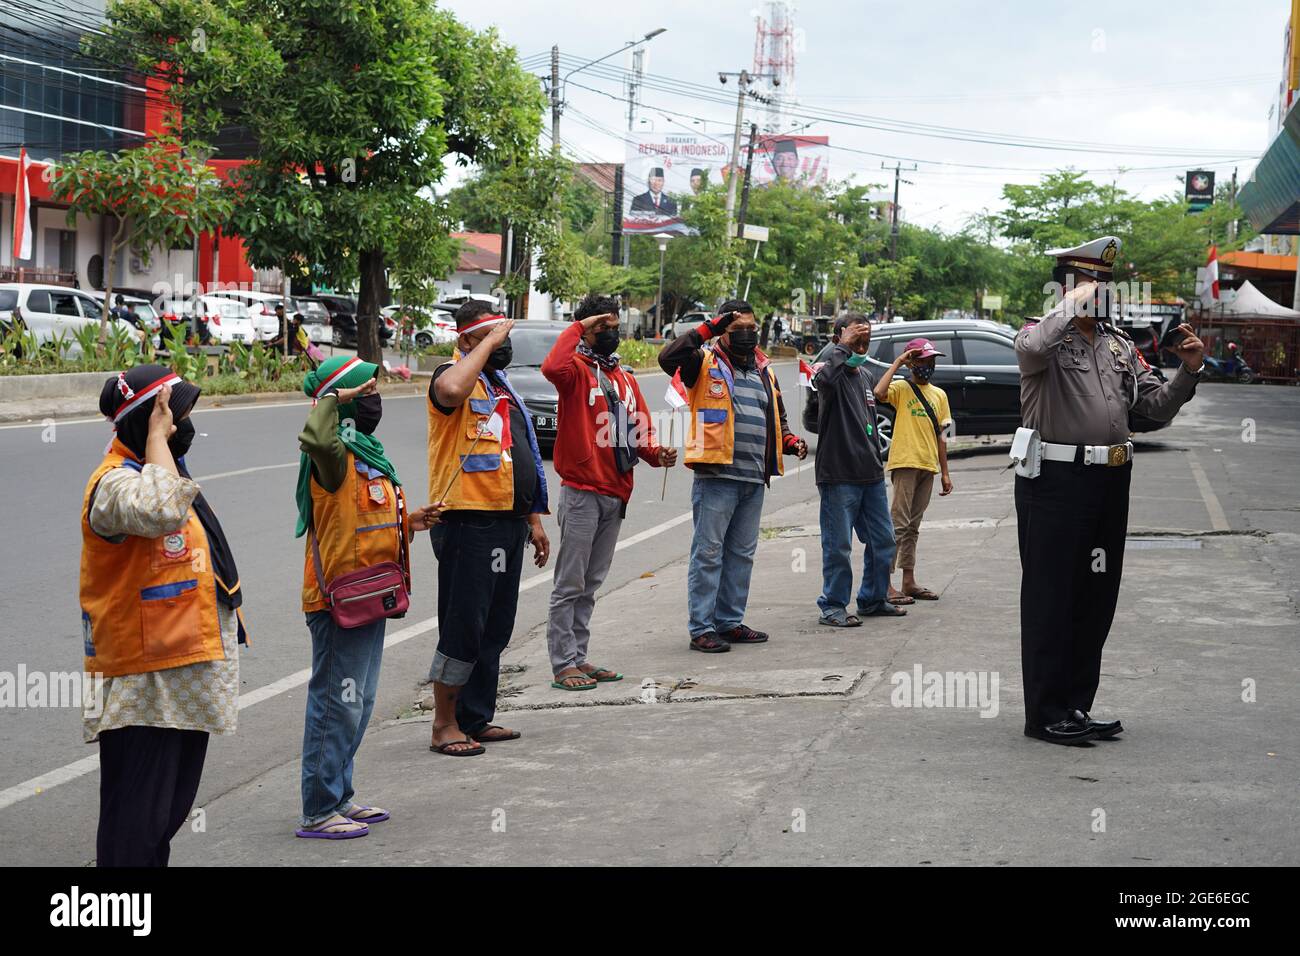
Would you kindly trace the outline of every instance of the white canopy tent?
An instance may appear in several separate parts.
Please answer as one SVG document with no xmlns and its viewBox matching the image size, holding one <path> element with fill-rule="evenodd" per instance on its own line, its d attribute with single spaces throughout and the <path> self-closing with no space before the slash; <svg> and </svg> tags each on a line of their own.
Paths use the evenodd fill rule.
<svg viewBox="0 0 1300 956">
<path fill-rule="evenodd" d="M 1246 316 L 1300 320 L 1300 311 L 1285 307 L 1275 302 L 1262 293 L 1250 281 L 1245 281 L 1230 298 L 1227 294 L 1221 295 L 1221 303 L 1209 311 L 1207 315 L 1215 317 Z"/>
</svg>

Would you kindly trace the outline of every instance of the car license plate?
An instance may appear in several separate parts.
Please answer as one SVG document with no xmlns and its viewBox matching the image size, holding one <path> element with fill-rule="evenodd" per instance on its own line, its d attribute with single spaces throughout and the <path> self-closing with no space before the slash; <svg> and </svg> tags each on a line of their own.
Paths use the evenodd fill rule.
<svg viewBox="0 0 1300 956">
<path fill-rule="evenodd" d="M 535 427 L 543 429 L 555 429 L 557 425 L 557 420 L 555 416 L 534 416 Z"/>
</svg>

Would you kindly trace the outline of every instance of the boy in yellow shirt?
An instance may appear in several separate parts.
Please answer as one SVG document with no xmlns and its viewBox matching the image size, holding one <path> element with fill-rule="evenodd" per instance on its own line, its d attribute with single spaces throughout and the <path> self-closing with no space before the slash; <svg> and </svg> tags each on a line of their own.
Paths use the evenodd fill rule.
<svg viewBox="0 0 1300 956">
<path fill-rule="evenodd" d="M 876 400 L 893 406 L 896 411 L 887 467 L 893 487 L 891 515 L 895 531 L 896 549 L 893 571 L 902 568 L 902 589 L 897 591 L 890 583 L 888 600 L 895 605 L 913 604 L 917 600 L 938 600 L 938 594 L 917 584 L 914 574 L 917 541 L 921 522 L 931 497 L 935 474 L 941 475 L 941 496 L 950 494 L 953 487 L 949 472 L 943 431 L 952 421 L 947 397 L 943 390 L 928 382 L 935 368 L 935 357 L 942 355 L 927 338 L 917 338 L 908 342 L 904 351 L 878 381 L 874 389 Z M 893 379 L 904 363 L 912 373 L 912 381 Z"/>
</svg>

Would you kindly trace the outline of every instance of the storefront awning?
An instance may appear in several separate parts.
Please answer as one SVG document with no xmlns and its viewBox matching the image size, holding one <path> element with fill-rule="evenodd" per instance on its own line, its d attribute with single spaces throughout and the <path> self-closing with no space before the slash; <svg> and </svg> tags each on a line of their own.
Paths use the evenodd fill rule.
<svg viewBox="0 0 1300 956">
<path fill-rule="evenodd" d="M 1293 107 L 1285 118 L 1283 126 L 1259 162 L 1254 172 L 1238 193 L 1238 201 L 1257 232 L 1271 234 L 1300 234 L 1300 108 Z"/>
</svg>

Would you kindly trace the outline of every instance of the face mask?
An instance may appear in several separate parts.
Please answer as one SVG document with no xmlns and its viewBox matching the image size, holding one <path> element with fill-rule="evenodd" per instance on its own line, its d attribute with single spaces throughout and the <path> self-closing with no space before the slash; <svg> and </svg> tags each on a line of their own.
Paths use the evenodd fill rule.
<svg viewBox="0 0 1300 956">
<path fill-rule="evenodd" d="M 358 432 L 368 435 L 373 434 L 382 417 L 382 403 L 380 394 L 375 393 L 356 398 L 353 403 L 355 410 L 355 425 Z"/>
<path fill-rule="evenodd" d="M 747 356 L 753 353 L 758 343 L 758 329 L 740 329 L 729 332 L 729 350 L 739 356 Z"/>
<path fill-rule="evenodd" d="M 602 356 L 609 356 L 617 349 L 620 341 L 618 329 L 607 329 L 596 333 L 594 338 L 593 351 Z"/>
<path fill-rule="evenodd" d="M 924 382 L 928 381 L 931 377 L 934 371 L 932 366 L 925 366 L 919 365 L 912 368 L 912 373 L 919 381 Z"/>
<path fill-rule="evenodd" d="M 195 427 L 192 421 L 188 417 L 175 424 L 176 432 L 168 439 L 168 446 L 174 459 L 184 458 L 190 448 L 195 436 Z"/>
<path fill-rule="evenodd" d="M 512 344 L 508 338 L 506 342 L 494 350 L 490 355 L 485 366 L 497 372 L 504 369 L 511 363 L 513 356 Z"/>
</svg>

